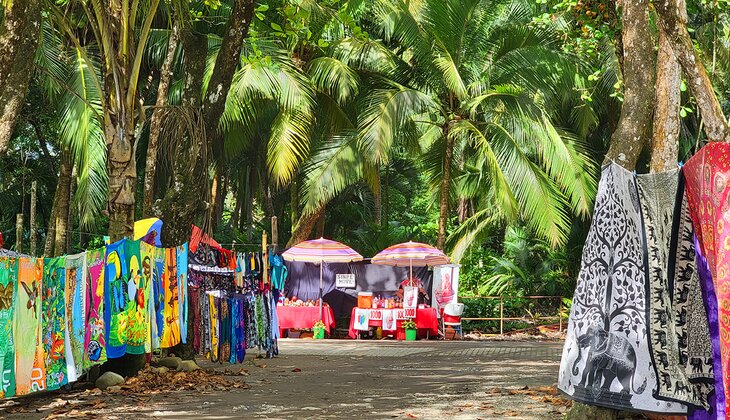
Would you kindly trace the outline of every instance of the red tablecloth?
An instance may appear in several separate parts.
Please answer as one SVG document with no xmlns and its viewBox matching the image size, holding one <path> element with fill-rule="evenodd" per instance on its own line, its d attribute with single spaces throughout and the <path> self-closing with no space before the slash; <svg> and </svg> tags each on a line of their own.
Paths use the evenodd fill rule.
<svg viewBox="0 0 730 420">
<path fill-rule="evenodd" d="M 416 312 L 416 316 L 415 320 L 419 333 L 429 332 L 431 334 L 438 335 L 439 331 L 439 324 L 436 309 L 434 308 L 419 308 Z M 352 309 L 351 318 L 349 329 L 349 336 L 352 338 L 357 338 L 358 331 L 354 329 L 355 313 L 356 307 Z M 405 333 L 401 325 L 404 320 L 397 320 L 397 329 L 396 331 L 398 339 L 405 339 Z M 382 326 L 382 317 L 379 319 L 375 319 L 371 316 L 368 325 L 374 327 Z M 384 333 L 388 333 L 388 331 L 383 331 Z"/>
<path fill-rule="evenodd" d="M 277 313 L 280 331 L 283 335 L 283 330 L 288 329 L 312 329 L 315 322 L 319 320 L 319 307 L 301 307 L 277 306 Z M 335 328 L 336 324 L 332 308 L 328 307 L 322 307 L 322 319 L 325 325 L 326 332 L 329 333 L 331 329 Z"/>
</svg>

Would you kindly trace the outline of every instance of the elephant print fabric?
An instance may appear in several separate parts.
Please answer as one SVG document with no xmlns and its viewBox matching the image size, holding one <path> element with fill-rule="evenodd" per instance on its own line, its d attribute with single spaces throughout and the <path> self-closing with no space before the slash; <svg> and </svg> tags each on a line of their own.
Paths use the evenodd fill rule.
<svg viewBox="0 0 730 420">
<path fill-rule="evenodd" d="M 679 179 L 680 174 L 677 170 L 636 176 L 643 219 L 644 234 L 646 239 L 648 276 L 647 293 L 647 303 L 649 307 L 648 331 L 651 356 L 657 379 L 656 398 L 680 402 L 697 407 L 708 408 L 709 381 L 696 372 L 691 380 L 687 371 L 689 342 L 691 337 L 693 348 L 696 352 L 694 361 L 702 362 L 709 354 L 709 331 L 706 318 L 702 321 L 704 315 L 699 284 L 694 262 L 695 257 L 691 224 Z M 692 316 L 693 328 L 688 330 L 688 316 Z M 673 288 L 671 284 L 675 277 L 678 288 Z"/>
<path fill-rule="evenodd" d="M 596 200 L 593 219 L 583 252 L 582 264 L 572 305 L 569 324 L 559 372 L 558 387 L 573 399 L 589 404 L 619 409 L 639 410 L 663 413 L 686 413 L 686 407 L 678 403 L 659 400 L 653 396 L 657 381 L 649 350 L 647 327 L 647 302 L 645 293 L 647 278 L 641 211 L 637 187 L 633 174 L 613 162 L 603 167 Z"/>
<path fill-rule="evenodd" d="M 709 143 L 688 161 L 684 167 L 686 183 L 686 193 L 691 215 L 702 254 L 706 259 L 714 287 L 717 303 L 717 314 L 707 314 L 711 319 L 714 315 L 719 321 L 719 343 L 721 358 L 724 398 L 718 395 L 717 400 L 724 400 L 726 414 L 730 412 L 730 201 L 730 143 Z M 721 394 L 721 390 L 716 387 L 717 392 Z"/>
</svg>

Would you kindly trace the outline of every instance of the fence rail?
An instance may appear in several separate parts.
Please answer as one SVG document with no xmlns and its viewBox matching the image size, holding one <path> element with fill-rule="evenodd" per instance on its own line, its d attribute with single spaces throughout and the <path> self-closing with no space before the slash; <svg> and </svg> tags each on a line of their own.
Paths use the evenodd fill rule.
<svg viewBox="0 0 730 420">
<path fill-rule="evenodd" d="M 520 297 L 504 296 L 459 296 L 459 301 L 466 299 L 488 299 L 500 301 L 499 309 L 500 313 L 500 317 L 461 317 L 462 321 L 500 321 L 500 335 L 504 334 L 504 321 L 523 321 L 530 320 L 534 321 L 545 320 L 553 320 L 557 319 L 559 323 L 559 331 L 562 332 L 562 314 L 561 309 L 563 296 L 524 296 Z M 504 317 L 504 304 L 505 300 L 525 300 L 523 299 L 538 300 L 558 300 L 557 316 L 533 316 L 529 313 L 521 317 Z"/>
</svg>

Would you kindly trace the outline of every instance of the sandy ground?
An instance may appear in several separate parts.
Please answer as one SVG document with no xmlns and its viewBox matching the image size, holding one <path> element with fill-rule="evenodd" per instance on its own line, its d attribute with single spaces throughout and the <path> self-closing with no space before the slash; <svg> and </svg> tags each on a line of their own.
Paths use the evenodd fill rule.
<svg viewBox="0 0 730 420">
<path fill-rule="evenodd" d="M 122 389 L 104 392 L 79 386 L 72 390 L 7 400 L 0 404 L 1 418 L 18 419 L 100 417 L 112 419 L 147 418 L 194 418 L 198 419 L 255 418 L 279 419 L 320 418 L 434 419 L 447 417 L 458 419 L 560 419 L 566 411 L 569 403 L 556 394 L 554 389 L 562 346 L 561 342 L 481 341 L 428 341 L 406 342 L 362 340 L 281 340 L 279 357 L 272 359 L 256 358 L 256 352 L 250 352 L 243 365 L 216 365 L 201 361 L 202 368 L 224 374 L 212 377 L 225 381 L 246 382 L 244 388 L 224 387 L 204 381 L 189 384 L 195 391 L 145 389 L 137 392 Z"/>
</svg>

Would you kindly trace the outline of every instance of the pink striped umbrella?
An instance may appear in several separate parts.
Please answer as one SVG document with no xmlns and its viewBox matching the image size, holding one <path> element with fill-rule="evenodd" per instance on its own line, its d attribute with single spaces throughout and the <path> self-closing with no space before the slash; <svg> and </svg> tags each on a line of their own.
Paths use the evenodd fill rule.
<svg viewBox="0 0 730 420">
<path fill-rule="evenodd" d="M 447 264 L 451 261 L 443 252 L 436 248 L 427 244 L 410 241 L 404 243 L 393 245 L 382 251 L 370 260 L 374 264 L 396 266 L 410 266 L 410 279 L 413 279 L 413 266 L 421 267 Z"/>
<path fill-rule="evenodd" d="M 338 263 L 346 263 L 356 261 L 361 261 L 363 257 L 351 248 L 339 242 L 322 238 L 304 241 L 290 248 L 281 255 L 286 261 L 306 262 L 320 264 L 320 282 L 319 295 L 320 321 L 322 318 L 322 288 L 323 266 L 323 262 Z"/>
</svg>

